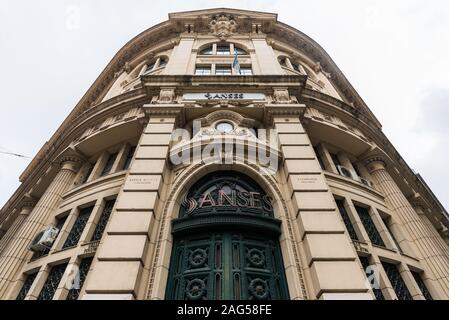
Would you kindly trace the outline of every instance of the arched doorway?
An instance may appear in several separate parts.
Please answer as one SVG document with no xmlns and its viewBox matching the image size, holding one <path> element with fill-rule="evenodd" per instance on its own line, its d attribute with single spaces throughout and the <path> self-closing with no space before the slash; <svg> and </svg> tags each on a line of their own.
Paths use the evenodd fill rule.
<svg viewBox="0 0 449 320">
<path fill-rule="evenodd" d="M 280 221 L 274 218 L 271 199 L 258 184 L 245 175 L 231 171 L 217 171 L 207 175 L 194 184 L 182 201 L 179 217 L 172 221 L 173 245 L 166 295 L 166 299 L 187 300 L 219 300 L 223 299 L 252 300 L 289 299 L 288 291 L 278 238 L 280 233 Z"/>
</svg>

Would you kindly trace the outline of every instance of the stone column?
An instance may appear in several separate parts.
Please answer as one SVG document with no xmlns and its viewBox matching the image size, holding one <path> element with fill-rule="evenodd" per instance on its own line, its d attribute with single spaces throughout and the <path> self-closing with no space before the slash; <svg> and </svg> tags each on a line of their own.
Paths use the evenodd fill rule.
<svg viewBox="0 0 449 320">
<path fill-rule="evenodd" d="M 4 298 L 8 288 L 14 280 L 18 272 L 26 260 L 29 245 L 38 232 L 44 228 L 50 216 L 58 207 L 63 193 L 70 187 L 82 161 L 80 158 L 72 156 L 62 158 L 60 171 L 57 174 L 37 203 L 35 207 L 24 221 L 21 226 L 13 236 L 9 243 L 0 255 L 0 299 Z"/>
<path fill-rule="evenodd" d="M 405 232 L 405 236 L 425 268 L 425 272 L 424 276 L 427 280 L 431 281 L 438 287 L 442 298 L 449 299 L 449 258 L 447 254 L 447 250 L 443 250 L 443 247 L 429 231 L 429 227 L 423 221 L 396 184 L 386 169 L 386 164 L 380 157 L 373 157 L 366 160 L 367 167 L 372 177 L 377 188 L 384 194 L 386 202 L 389 208 L 401 224 Z"/>
<path fill-rule="evenodd" d="M 35 202 L 31 200 L 24 203 L 23 204 L 20 212 L 6 233 L 0 241 L 0 253 L 4 250 L 13 238 L 17 233 L 20 228 L 28 215 L 29 215 L 36 203 Z"/>
</svg>

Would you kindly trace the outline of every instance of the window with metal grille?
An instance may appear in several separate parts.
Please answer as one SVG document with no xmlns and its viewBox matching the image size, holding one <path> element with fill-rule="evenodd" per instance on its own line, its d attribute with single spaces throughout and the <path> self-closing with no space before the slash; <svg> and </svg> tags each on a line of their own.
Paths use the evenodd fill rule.
<svg viewBox="0 0 449 320">
<path fill-rule="evenodd" d="M 369 212 L 368 208 L 361 207 L 359 206 L 355 206 L 357 212 L 366 231 L 372 244 L 383 247 L 385 247 L 385 245 L 369 213 Z"/>
<path fill-rule="evenodd" d="M 75 246 L 77 245 L 80 238 L 86 225 L 91 213 L 93 209 L 93 206 L 92 206 L 80 210 L 79 215 L 78 215 L 74 224 L 63 246 L 63 249 Z"/>
<path fill-rule="evenodd" d="M 126 158 L 123 165 L 123 170 L 127 170 L 129 168 L 130 164 L 135 152 L 136 148 L 135 146 L 131 146 L 128 151 Z"/>
<path fill-rule="evenodd" d="M 37 299 L 38 300 L 52 300 L 55 293 L 63 276 L 67 266 L 67 263 L 63 264 L 62 264 L 52 267 L 46 281 L 45 282 L 43 287 Z"/>
<path fill-rule="evenodd" d="M 420 273 L 413 271 L 411 271 L 412 274 L 417 284 L 426 300 L 433 300 L 433 299 L 424 282 Z"/>
<path fill-rule="evenodd" d="M 365 275 L 368 278 L 369 275 L 366 273 L 367 269 L 371 264 L 368 257 L 359 256 L 359 259 L 364 269 Z M 376 300 L 385 300 L 381 289 L 379 288 L 372 288 L 372 290 L 375 296 Z M 380 284 L 380 281 L 379 282 Z"/>
<path fill-rule="evenodd" d="M 413 300 L 411 295 L 404 281 L 401 276 L 399 271 L 396 265 L 390 264 L 391 263 L 382 262 L 383 267 L 392 286 L 399 300 Z"/>
<path fill-rule="evenodd" d="M 37 275 L 37 272 L 35 272 L 35 273 L 27 275 L 27 276 L 19 293 L 16 298 L 16 300 L 24 300 L 30 289 Z"/>
<path fill-rule="evenodd" d="M 314 149 L 314 150 L 317 158 L 319 162 L 320 166 L 322 170 L 325 170 L 325 166 L 323 161 L 321 157 L 319 152 L 318 151 L 317 147 L 316 146 L 312 148 Z"/>
<path fill-rule="evenodd" d="M 101 176 L 105 176 L 105 175 L 109 174 L 112 168 L 114 163 L 117 156 L 117 153 L 112 153 L 114 154 L 110 154 L 106 163 L 102 171 Z"/>
<path fill-rule="evenodd" d="M 35 260 L 48 255 L 51 249 L 51 247 L 47 248 L 43 249 L 45 250 L 34 252 L 33 257 L 32 255 L 31 261 Z M 66 221 L 67 215 L 66 216 L 57 218 L 56 221 L 56 228 L 60 230 L 61 230 L 64 225 L 65 221 Z"/>
<path fill-rule="evenodd" d="M 77 276 L 75 278 L 76 282 L 75 280 L 73 287 L 69 290 L 66 300 L 77 300 L 82 289 L 86 278 L 90 268 L 93 258 L 94 257 L 88 257 L 90 258 L 85 258 L 81 260 L 81 262 L 79 266 L 79 272 Z"/>
<path fill-rule="evenodd" d="M 344 206 L 344 201 L 339 199 L 335 199 L 336 203 L 343 220 L 349 235 L 352 240 L 358 240 L 358 238 L 345 207 Z"/>
<path fill-rule="evenodd" d="M 92 237 L 90 241 L 94 241 L 101 240 L 103 233 L 105 229 L 114 205 L 115 201 L 115 199 L 113 200 L 106 201 L 105 205 L 98 222 Z"/>
</svg>

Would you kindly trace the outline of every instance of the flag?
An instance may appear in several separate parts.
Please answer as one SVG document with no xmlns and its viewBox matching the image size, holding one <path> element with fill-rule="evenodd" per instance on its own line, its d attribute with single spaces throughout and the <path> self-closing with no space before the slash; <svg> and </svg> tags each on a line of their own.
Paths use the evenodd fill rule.
<svg viewBox="0 0 449 320">
<path fill-rule="evenodd" d="M 240 63 L 239 65 L 237 50 L 234 50 L 234 60 L 232 66 L 232 68 L 235 74 L 241 74 Z"/>
</svg>

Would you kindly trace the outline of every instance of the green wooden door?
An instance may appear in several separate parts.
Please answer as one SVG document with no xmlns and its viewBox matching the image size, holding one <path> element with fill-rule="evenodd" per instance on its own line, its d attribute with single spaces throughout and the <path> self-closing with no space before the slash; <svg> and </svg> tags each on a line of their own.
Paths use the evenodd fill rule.
<svg viewBox="0 0 449 320">
<path fill-rule="evenodd" d="M 211 232 L 175 239 L 172 255 L 166 298 L 178 300 L 220 300 L 225 299 L 250 300 L 288 299 L 288 292 L 284 274 L 282 259 L 277 239 L 255 234 L 251 235 L 244 233 L 218 232 Z"/>
</svg>

